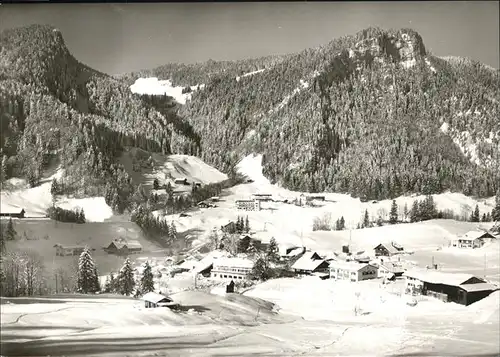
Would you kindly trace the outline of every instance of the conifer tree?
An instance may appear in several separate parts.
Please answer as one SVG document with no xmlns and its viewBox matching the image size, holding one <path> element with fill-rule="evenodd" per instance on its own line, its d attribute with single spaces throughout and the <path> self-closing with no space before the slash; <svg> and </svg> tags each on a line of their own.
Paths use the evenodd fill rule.
<svg viewBox="0 0 500 357">
<path fill-rule="evenodd" d="M 114 293 L 116 288 L 116 281 L 113 273 L 112 271 L 108 277 L 107 276 L 106 282 L 104 288 L 104 292 L 107 293 Z"/>
<path fill-rule="evenodd" d="M 370 223 L 368 211 L 366 208 L 363 219 L 362 228 L 366 228 L 370 227 Z"/>
<path fill-rule="evenodd" d="M 93 293 L 97 292 L 98 280 L 96 285 L 97 274 L 97 270 L 93 259 L 87 246 L 79 257 L 78 269 L 77 274 L 77 291 L 84 294 Z"/>
<path fill-rule="evenodd" d="M 17 233 L 14 227 L 14 225 L 12 219 L 13 218 L 9 218 L 9 222 L 8 220 L 7 226 L 4 232 L 5 238 L 7 240 L 15 240 L 17 236 Z"/>
<path fill-rule="evenodd" d="M 50 191 L 52 196 L 54 197 L 59 194 L 59 186 L 58 182 L 56 178 L 53 178 L 51 186 L 51 191 Z"/>
<path fill-rule="evenodd" d="M 250 228 L 248 214 L 245 219 L 245 227 L 244 231 L 247 233 L 251 232 L 250 231 Z"/>
<path fill-rule="evenodd" d="M 398 207 L 395 200 L 393 200 L 392 203 L 390 213 L 390 218 L 389 220 L 390 224 L 396 224 L 398 221 Z"/>
<path fill-rule="evenodd" d="M 2 155 L 2 157 L 0 169 L 0 182 L 2 182 L 6 180 L 7 178 L 7 157 L 6 155 Z"/>
<path fill-rule="evenodd" d="M 405 203 L 403 213 L 405 222 L 408 218 L 409 212 L 407 203 Z"/>
<path fill-rule="evenodd" d="M 266 256 L 269 262 L 277 263 L 279 260 L 279 249 L 276 241 L 274 237 L 273 236 L 270 240 L 270 241 L 269 245 L 267 249 Z"/>
<path fill-rule="evenodd" d="M 479 222 L 480 220 L 480 213 L 478 205 L 476 205 L 475 209 L 471 216 L 471 222 Z"/>
<path fill-rule="evenodd" d="M 412 223 L 420 221 L 419 203 L 418 200 L 414 200 L 412 206 L 410 213 L 410 222 L 412 222 Z"/>
<path fill-rule="evenodd" d="M 153 188 L 154 190 L 158 190 L 160 188 L 159 181 L 156 177 L 153 182 Z"/>
<path fill-rule="evenodd" d="M 170 239 L 172 242 L 176 240 L 177 238 L 177 232 L 176 227 L 173 221 L 170 226 L 169 232 L 170 236 Z"/>
<path fill-rule="evenodd" d="M 130 296 L 134 290 L 135 284 L 134 275 L 134 271 L 130 259 L 127 257 L 118 275 L 118 292 L 123 295 Z"/>
<path fill-rule="evenodd" d="M 492 211 L 491 213 L 491 217 L 492 221 L 497 222 L 499 222 L 500 220 L 500 188 L 497 192 L 495 199 L 495 206 Z"/>
<path fill-rule="evenodd" d="M 483 222 L 489 222 L 487 221 L 487 217 L 486 213 L 483 213 L 481 220 Z"/>
<path fill-rule="evenodd" d="M 145 294 L 149 292 L 153 292 L 155 290 L 154 287 L 154 275 L 153 277 L 152 269 L 148 262 L 146 262 L 144 268 L 140 283 L 140 289 L 139 289 L 141 294 Z"/>
<path fill-rule="evenodd" d="M 3 232 L 0 232 L 0 255 L 4 255 L 6 251 L 6 247 L 5 238 Z"/>
</svg>

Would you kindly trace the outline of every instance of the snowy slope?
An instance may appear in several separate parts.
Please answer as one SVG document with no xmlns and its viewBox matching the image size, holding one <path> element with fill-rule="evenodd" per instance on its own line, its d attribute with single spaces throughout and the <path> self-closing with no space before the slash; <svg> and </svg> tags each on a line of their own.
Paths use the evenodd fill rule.
<svg viewBox="0 0 500 357">
<path fill-rule="evenodd" d="M 24 207 L 27 216 L 32 217 L 45 217 L 46 211 L 53 203 L 52 196 L 50 192 L 53 178 L 59 178 L 63 172 L 59 171 L 57 173 L 43 180 L 39 186 L 31 188 L 22 180 L 14 178 L 9 180 L 10 186 L 9 188 L 0 192 L 1 204 L 1 212 L 17 211 Z M 55 204 L 65 209 L 83 208 L 87 221 L 92 222 L 102 222 L 111 217 L 113 213 L 111 208 L 106 203 L 104 197 L 92 197 L 79 199 L 65 196 L 59 196 Z"/>
<path fill-rule="evenodd" d="M 142 94 L 155 95 L 167 95 L 174 98 L 179 104 L 185 104 L 187 100 L 191 100 L 191 93 L 181 93 L 187 87 L 177 86 L 173 86 L 171 80 L 160 80 L 155 77 L 150 77 L 148 78 L 138 78 L 135 83 L 130 86 L 130 90 L 134 93 L 144 95 Z M 190 86 L 191 91 L 196 91 L 205 87 L 204 83 L 199 85 Z"/>
</svg>

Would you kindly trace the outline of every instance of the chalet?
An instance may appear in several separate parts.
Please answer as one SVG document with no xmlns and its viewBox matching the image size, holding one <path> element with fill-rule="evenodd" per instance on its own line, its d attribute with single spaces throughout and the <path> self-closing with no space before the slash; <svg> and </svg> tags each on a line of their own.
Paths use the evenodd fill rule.
<svg viewBox="0 0 500 357">
<path fill-rule="evenodd" d="M 467 306 L 486 297 L 499 288 L 494 285 L 486 282 L 486 281 L 470 274 L 448 273 L 432 270 L 415 269 L 404 273 L 406 292 L 418 295 L 423 295 L 435 297 L 447 302 L 453 302 Z"/>
<path fill-rule="evenodd" d="M 394 242 L 390 242 L 392 243 L 382 243 L 378 245 L 374 248 L 375 254 L 375 256 L 384 256 L 389 257 L 395 255 L 404 253 L 404 248 L 396 243 Z"/>
<path fill-rule="evenodd" d="M 255 200 L 251 199 L 253 200 L 236 200 L 236 205 L 237 209 L 249 211 L 260 211 L 261 207 L 260 202 L 260 200 Z"/>
<path fill-rule="evenodd" d="M 401 265 L 391 262 L 384 262 L 382 259 L 378 269 L 378 273 L 379 277 L 383 277 L 388 279 L 392 279 L 397 277 L 401 277 L 405 271 L 402 267 Z"/>
<path fill-rule="evenodd" d="M 226 233 L 235 232 L 236 230 L 236 222 L 232 221 L 230 221 L 230 222 L 222 226 L 221 227 L 221 231 Z"/>
<path fill-rule="evenodd" d="M 145 303 L 145 308 L 149 308 L 168 307 L 173 305 L 173 300 L 169 297 L 154 292 L 150 292 L 145 294 L 142 298 L 142 299 Z"/>
<path fill-rule="evenodd" d="M 218 202 L 220 201 L 220 197 L 218 196 L 214 196 L 209 199 L 211 202 Z"/>
<path fill-rule="evenodd" d="M 21 211 L 15 212 L 0 212 L 0 217 L 6 217 L 17 218 L 22 219 L 20 218 L 25 218 L 25 210 L 23 209 L 19 210 Z"/>
<path fill-rule="evenodd" d="M 179 185 L 189 185 L 189 183 L 187 179 L 188 178 L 178 178 L 174 180 L 174 184 Z"/>
<path fill-rule="evenodd" d="M 483 246 L 486 240 L 497 239 L 493 235 L 485 231 L 471 231 L 461 236 L 457 236 L 459 237 L 453 238 L 450 242 L 450 246 L 460 248 L 473 248 L 471 249 L 479 248 Z"/>
<path fill-rule="evenodd" d="M 239 237 L 238 246 L 238 251 L 242 253 L 244 253 L 248 251 L 253 249 L 256 251 L 260 251 L 264 250 L 267 246 L 267 244 L 263 243 L 262 240 L 255 236 L 253 236 L 249 234 L 243 234 Z"/>
<path fill-rule="evenodd" d="M 85 246 L 65 246 L 58 244 L 53 245 L 56 249 L 56 256 L 78 256 L 85 250 Z"/>
<path fill-rule="evenodd" d="M 211 277 L 216 279 L 220 279 L 224 280 L 229 279 L 239 280 L 246 279 L 252 271 L 254 264 L 251 260 L 244 258 L 231 258 L 221 257 L 213 259 L 213 267 L 211 273 Z"/>
<path fill-rule="evenodd" d="M 328 273 L 329 263 L 323 259 L 315 252 L 305 252 L 291 267 L 296 273 L 301 274 L 324 273 Z"/>
<path fill-rule="evenodd" d="M 263 201 L 272 201 L 272 194 L 262 193 L 255 193 L 257 194 L 253 194 L 252 197 L 254 200 Z"/>
<path fill-rule="evenodd" d="M 137 241 L 127 241 L 123 239 L 116 239 L 103 249 L 109 254 L 124 255 L 139 253 L 142 251 L 142 245 Z"/>
<path fill-rule="evenodd" d="M 197 206 L 200 208 L 212 208 L 216 206 L 211 203 L 204 201 L 202 201 L 197 204 Z"/>
<path fill-rule="evenodd" d="M 370 279 L 374 279 L 378 277 L 378 269 L 376 266 L 369 264 L 362 264 L 355 262 L 334 261 L 330 263 L 330 278 L 337 280 L 349 280 L 353 282 L 366 280 Z"/>
</svg>

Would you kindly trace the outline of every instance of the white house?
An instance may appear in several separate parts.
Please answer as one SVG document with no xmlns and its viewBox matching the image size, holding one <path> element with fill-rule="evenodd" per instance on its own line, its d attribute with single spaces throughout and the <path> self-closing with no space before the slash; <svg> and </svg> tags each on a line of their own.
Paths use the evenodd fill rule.
<svg viewBox="0 0 500 357">
<path fill-rule="evenodd" d="M 271 201 L 272 199 L 272 194 L 262 193 L 255 193 L 257 194 L 252 194 L 252 198 L 255 200 L 264 201 Z"/>
<path fill-rule="evenodd" d="M 245 258 L 227 257 L 221 257 L 213 260 L 213 266 L 211 272 L 211 278 L 226 280 L 230 279 L 239 280 L 246 279 L 251 272 L 255 262 Z"/>
<path fill-rule="evenodd" d="M 336 261 L 332 261 L 330 264 L 330 278 L 337 280 L 349 280 L 353 282 L 357 281 L 361 281 L 370 279 L 374 279 L 378 277 L 378 269 L 376 266 L 369 264 L 362 264 L 355 262 Z"/>
<path fill-rule="evenodd" d="M 399 264 L 393 263 L 395 262 L 384 261 L 382 260 L 379 266 L 378 271 L 378 276 L 390 279 L 394 277 L 402 276 L 405 271 L 403 267 Z"/>
<path fill-rule="evenodd" d="M 258 200 L 238 200 L 237 199 L 236 204 L 237 209 L 238 209 L 249 211 L 259 211 L 261 208 L 260 201 Z"/>
<path fill-rule="evenodd" d="M 450 246 L 460 248 L 478 248 L 482 247 L 487 239 L 496 239 L 493 235 L 487 232 L 483 231 L 470 231 L 465 234 L 461 236 L 456 237 L 450 240 Z"/>
<path fill-rule="evenodd" d="M 324 273 L 328 272 L 329 263 L 323 259 L 315 252 L 308 251 L 303 254 L 291 267 L 297 273 L 301 274 Z"/>
</svg>

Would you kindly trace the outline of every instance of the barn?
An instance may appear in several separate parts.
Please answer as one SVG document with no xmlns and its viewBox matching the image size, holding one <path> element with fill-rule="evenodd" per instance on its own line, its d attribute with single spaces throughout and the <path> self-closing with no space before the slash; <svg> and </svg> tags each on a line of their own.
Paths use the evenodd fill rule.
<svg viewBox="0 0 500 357">
<path fill-rule="evenodd" d="M 15 211 L 9 212 L 0 212 L 0 217 L 4 217 L 19 218 L 25 218 L 25 210 L 23 209 L 19 210 L 21 211 L 13 212 Z"/>
<path fill-rule="evenodd" d="M 407 293 L 411 293 L 417 295 L 433 296 L 446 302 L 453 302 L 467 306 L 488 296 L 494 291 L 498 290 L 497 286 L 488 283 L 483 279 L 477 277 L 470 274 L 452 273 L 447 273 L 434 270 L 429 270 L 415 269 L 404 273 L 406 280 L 406 289 Z"/>
</svg>

